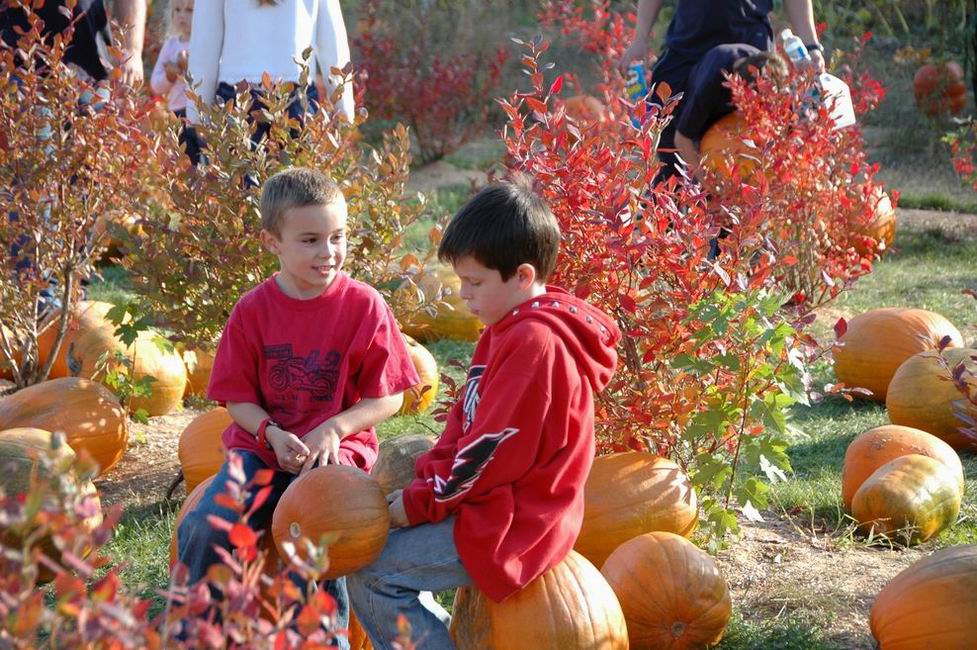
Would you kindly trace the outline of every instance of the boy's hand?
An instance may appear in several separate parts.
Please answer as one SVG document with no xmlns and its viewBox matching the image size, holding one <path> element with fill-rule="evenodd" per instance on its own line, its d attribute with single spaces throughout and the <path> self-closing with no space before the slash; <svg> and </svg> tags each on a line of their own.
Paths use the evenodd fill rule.
<svg viewBox="0 0 977 650">
<path fill-rule="evenodd" d="M 401 497 L 402 493 L 403 493 L 403 489 L 397 489 L 386 495 L 386 502 L 389 506 L 392 502 Z"/>
<path fill-rule="evenodd" d="M 294 474 L 299 473 L 302 468 L 302 464 L 309 455 L 309 449 L 299 438 L 292 433 L 270 425 L 266 432 L 266 438 L 275 452 L 278 463 L 284 470 Z"/>
<path fill-rule="evenodd" d="M 309 451 L 308 456 L 305 460 L 300 473 L 304 473 L 315 466 L 318 461 L 322 465 L 339 463 L 339 453 L 341 434 L 332 420 L 328 420 L 305 435 L 303 440 Z"/>
<path fill-rule="evenodd" d="M 403 502 L 402 491 L 398 491 L 395 498 L 390 503 L 388 508 L 390 524 L 390 528 L 394 528 L 409 527 L 410 525 Z"/>
</svg>

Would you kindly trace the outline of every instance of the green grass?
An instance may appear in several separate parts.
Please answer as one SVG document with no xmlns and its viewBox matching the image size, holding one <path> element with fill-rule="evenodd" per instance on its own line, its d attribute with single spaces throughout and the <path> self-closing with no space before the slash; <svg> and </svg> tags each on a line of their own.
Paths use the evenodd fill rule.
<svg viewBox="0 0 977 650">
<path fill-rule="evenodd" d="M 107 302 L 118 305 L 126 303 L 136 298 L 128 274 L 121 266 L 105 266 L 98 269 L 98 274 L 87 287 L 87 296 L 88 300 Z"/>
<path fill-rule="evenodd" d="M 748 619 L 735 607 L 733 616 L 726 630 L 723 640 L 717 647 L 722 650 L 840 650 L 850 647 L 846 643 L 830 639 L 826 632 L 831 623 L 831 617 L 824 615 L 819 616 L 803 613 L 782 612 L 772 618 L 758 619 L 754 617 Z"/>
</svg>

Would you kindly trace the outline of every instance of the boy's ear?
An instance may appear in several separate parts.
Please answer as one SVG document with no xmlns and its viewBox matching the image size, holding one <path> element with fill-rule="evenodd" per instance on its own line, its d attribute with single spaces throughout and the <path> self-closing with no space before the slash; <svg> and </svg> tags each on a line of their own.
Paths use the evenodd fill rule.
<svg viewBox="0 0 977 650">
<path fill-rule="evenodd" d="M 519 280 L 520 288 L 527 289 L 537 281 L 537 272 L 534 266 L 528 263 L 518 265 L 516 273 Z"/>
<path fill-rule="evenodd" d="M 264 229 L 260 230 L 260 237 L 262 245 L 271 253 L 275 255 L 280 255 L 280 241 L 274 234 Z"/>
</svg>

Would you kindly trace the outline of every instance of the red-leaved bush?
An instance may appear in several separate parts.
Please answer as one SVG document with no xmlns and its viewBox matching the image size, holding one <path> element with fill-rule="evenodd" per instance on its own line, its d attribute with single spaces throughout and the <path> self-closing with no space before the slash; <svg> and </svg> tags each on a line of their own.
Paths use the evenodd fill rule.
<svg viewBox="0 0 977 650">
<path fill-rule="evenodd" d="M 872 217 L 873 169 L 865 163 L 857 131 L 835 132 L 821 114 L 817 120 L 797 112 L 801 89 L 771 87 L 772 96 L 735 90 L 749 121 L 755 124 L 757 171 L 745 181 L 709 179 L 703 184 L 672 181 L 652 186 L 659 169 L 655 153 L 660 134 L 680 99 L 664 87 L 654 89 L 651 103 L 624 100 L 624 82 L 614 66 L 631 38 L 633 18 L 611 10 L 609 2 L 596 0 L 590 13 L 567 1 L 544 3 L 544 20 L 567 36 L 579 35 L 579 43 L 602 61 L 596 94 L 603 99 L 608 119 L 585 126 L 568 117 L 560 100 L 564 77 L 547 77 L 541 57 L 548 47 L 540 39 L 526 45 L 522 60 L 532 86 L 499 102 L 509 119 L 503 131 L 509 170 L 531 175 L 556 215 L 564 237 L 555 281 L 614 315 L 624 333 L 619 370 L 599 400 L 597 429 L 601 451 L 644 447 L 682 463 L 705 494 L 702 502 L 713 531 L 736 528 L 730 512 L 730 493 L 748 515 L 765 506 L 765 483 L 733 478 L 743 471 L 777 480 L 787 468 L 788 405 L 806 399 L 805 363 L 817 343 L 798 330 L 814 320 L 809 310 L 836 297 L 871 268 L 871 259 L 855 252 L 856 229 Z M 708 258 L 709 244 L 725 226 L 731 230 L 715 259 Z"/>
<path fill-rule="evenodd" d="M 260 548 L 265 532 L 251 530 L 248 520 L 256 506 L 246 507 L 248 493 L 255 493 L 254 505 L 263 502 L 270 488 L 271 470 L 260 472 L 247 484 L 238 458 L 231 456 L 231 473 L 221 503 L 239 513 L 236 521 L 213 520 L 211 524 L 228 530 L 233 551 L 221 553 L 222 562 L 211 569 L 206 578 L 195 585 L 187 585 L 185 567 L 176 566 L 161 613 L 151 616 L 152 601 L 137 595 L 123 584 L 119 574 L 124 567 L 103 553 L 121 516 L 121 506 L 114 506 L 94 529 L 88 523 L 98 502 L 88 489 L 95 465 L 86 456 L 58 453 L 58 447 L 65 444 L 62 436 L 55 434 L 51 450 L 35 455 L 36 469 L 26 494 L 6 494 L 0 487 L 0 620 L 0 646 L 14 648 L 55 647 L 142 648 L 332 648 L 335 635 L 345 633 L 336 623 L 336 602 L 322 589 L 299 590 L 288 575 L 296 575 L 312 586 L 328 567 L 327 550 L 304 540 L 303 554 L 290 553 L 288 565 L 273 575 L 264 570 L 266 555 Z M 53 575 L 53 590 L 48 594 L 38 586 L 42 570 Z M 397 640 L 405 650 L 415 647 L 407 637 Z M 224 598 L 214 599 L 216 589 Z"/>
<path fill-rule="evenodd" d="M 484 3 L 459 2 L 448 5 L 428 2 L 408 3 L 382 3 L 377 0 L 369 0 L 363 9 L 367 14 L 353 43 L 354 62 L 365 73 L 365 103 L 372 117 L 402 122 L 411 129 L 418 146 L 418 163 L 425 164 L 444 157 L 484 131 L 489 117 L 490 99 L 499 87 L 507 55 L 503 47 L 478 46 L 473 33 L 462 38 L 467 21 L 469 30 L 485 29 L 483 18 L 495 10 Z M 457 43 L 463 43 L 462 50 L 457 50 Z"/>
</svg>

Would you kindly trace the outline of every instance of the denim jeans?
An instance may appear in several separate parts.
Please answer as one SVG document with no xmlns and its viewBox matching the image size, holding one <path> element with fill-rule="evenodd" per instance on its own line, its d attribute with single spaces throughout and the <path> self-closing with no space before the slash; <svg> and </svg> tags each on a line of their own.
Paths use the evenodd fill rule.
<svg viewBox="0 0 977 650">
<path fill-rule="evenodd" d="M 317 111 L 319 107 L 319 97 L 317 87 L 311 83 L 306 89 L 303 97 L 301 92 L 297 89 L 292 90 L 293 99 L 287 108 L 288 116 L 292 119 L 301 121 L 305 114 Z M 191 162 L 194 166 L 199 164 L 205 148 L 205 144 L 197 133 L 194 127 L 187 125 L 181 133 L 180 142 L 184 147 Z M 234 86 L 225 82 L 220 82 L 215 92 L 215 101 L 221 105 L 236 101 L 237 92 Z M 255 123 L 257 111 L 264 107 L 263 100 L 264 91 L 259 88 L 251 87 L 249 91 L 251 102 L 249 109 L 249 123 Z M 258 145 L 265 137 L 270 129 L 270 125 L 263 121 L 259 120 L 251 139 L 254 146 Z"/>
<path fill-rule="evenodd" d="M 412 628 L 412 638 L 421 650 L 437 650 L 454 648 L 443 619 L 418 597 L 421 591 L 440 591 L 473 584 L 461 562 L 453 539 L 454 517 L 437 523 L 392 530 L 382 554 L 372 565 L 347 577 L 350 601 L 354 611 L 376 650 L 393 650 L 392 641 L 397 637 L 397 620 L 399 614 L 404 614 Z"/>
<path fill-rule="evenodd" d="M 193 584 L 204 578 L 210 566 L 222 562 L 214 549 L 215 545 L 231 550 L 231 546 L 226 532 L 214 528 L 207 520 L 208 515 L 215 515 L 232 522 L 237 520 L 237 513 L 214 503 L 217 495 L 225 491 L 226 482 L 230 479 L 229 464 L 225 461 L 194 510 L 184 516 L 177 533 L 178 560 L 187 566 L 189 583 Z M 272 515 L 283 492 L 297 476 L 283 471 L 276 471 L 271 484 L 273 488 L 267 500 L 249 519 L 249 524 L 255 531 L 266 530 L 269 535 Z M 345 576 L 321 585 L 337 602 L 337 626 L 343 630 L 348 626 L 349 606 Z M 258 471 L 268 466 L 253 452 L 242 450 L 233 450 L 241 458 L 246 481 L 250 481 Z M 296 576 L 292 578 L 301 590 L 305 591 L 306 584 Z M 344 636 L 338 646 L 343 650 L 349 650 L 348 641 Z M 246 509 L 250 509 L 255 493 L 247 495 Z"/>
</svg>

